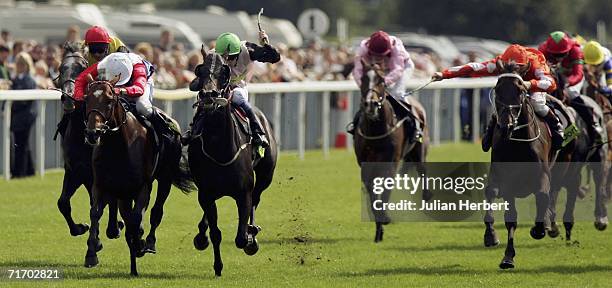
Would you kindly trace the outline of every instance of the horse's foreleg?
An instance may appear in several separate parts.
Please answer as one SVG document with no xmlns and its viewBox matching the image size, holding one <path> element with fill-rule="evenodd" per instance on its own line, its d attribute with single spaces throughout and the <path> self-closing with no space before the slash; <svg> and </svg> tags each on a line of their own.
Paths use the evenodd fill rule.
<svg viewBox="0 0 612 288">
<path fill-rule="evenodd" d="M 517 227 L 517 213 L 515 205 L 515 198 L 505 198 L 503 199 L 509 203 L 508 208 L 504 214 L 505 221 L 505 225 L 507 229 L 508 237 L 507 241 L 507 246 L 505 250 L 504 256 L 499 266 L 502 269 L 514 268 L 514 263 L 513 259 L 515 255 L 514 241 L 514 233 Z"/>
<path fill-rule="evenodd" d="M 556 223 L 556 206 L 558 197 L 561 187 L 557 187 L 557 185 L 553 185 L 555 186 L 551 187 L 549 203 L 549 220 L 551 224 L 551 227 L 549 231 L 548 230 L 548 234 L 551 238 L 555 238 L 558 237 L 559 233 L 559 229 Z M 568 195 L 571 193 L 568 187 Z M 556 181 L 560 181 L 560 178 L 559 180 Z"/>
<path fill-rule="evenodd" d="M 156 240 L 156 230 L 162 220 L 163 214 L 163 207 L 169 195 L 171 188 L 171 182 L 167 181 L 158 181 L 158 186 L 156 199 L 154 204 L 151 210 L 150 221 L 150 231 L 146 239 L 146 245 L 145 252 L 150 253 L 156 253 L 156 246 L 155 248 Z"/>
<path fill-rule="evenodd" d="M 107 224 L 106 234 L 109 239 L 119 239 L 121 231 L 124 227 L 124 223 L 122 221 L 118 221 L 117 217 L 118 213 L 117 199 L 109 199 L 108 203 L 109 211 L 108 226 Z"/>
<path fill-rule="evenodd" d="M 427 171 L 425 162 L 426 158 L 426 149 L 425 144 L 420 144 L 416 146 L 415 145 L 415 149 L 418 149 L 418 157 L 416 160 L 416 169 L 419 175 L 423 175 L 423 178 L 426 179 L 427 175 Z M 422 192 L 422 199 L 426 201 L 428 201 L 432 199 L 433 198 L 433 194 L 428 188 L 424 188 Z"/>
<path fill-rule="evenodd" d="M 202 218 L 198 225 L 198 233 L 194 238 L 194 245 L 197 250 L 205 250 L 209 245 L 209 240 L 207 235 L 206 234 L 207 228 L 208 230 L 207 216 L 205 212 L 205 210 L 202 217 Z"/>
<path fill-rule="evenodd" d="M 138 276 L 136 261 L 137 253 L 137 246 L 136 242 L 138 233 L 138 224 L 134 223 L 134 215 L 132 207 L 132 200 L 118 200 L 119 211 L 121 216 L 125 222 L 126 226 L 125 238 L 130 252 L 130 272 L 132 276 Z"/>
<path fill-rule="evenodd" d="M 536 202 L 536 215 L 535 224 L 530 230 L 530 234 L 532 238 L 538 240 L 544 238 L 546 234 L 546 228 L 545 221 L 549 221 L 546 219 L 548 210 L 550 197 L 547 191 L 540 191 L 535 194 Z"/>
<path fill-rule="evenodd" d="M 105 204 L 105 200 L 103 196 L 101 191 L 94 186 L 92 193 L 92 205 L 90 208 L 90 215 L 91 227 L 89 233 L 89 237 L 87 242 L 88 248 L 85 259 L 85 267 L 95 267 L 98 263 L 97 252 L 102 249 L 102 244 L 99 238 L 99 221 L 103 214 L 103 209 Z"/>
<path fill-rule="evenodd" d="M 217 224 L 217 218 L 218 218 L 216 205 L 214 200 L 209 202 L 205 211 L 210 228 L 210 237 L 213 244 L 214 254 L 214 268 L 216 276 L 221 276 L 221 274 L 223 267 L 220 250 L 220 246 L 222 238 L 221 232 Z"/>
<path fill-rule="evenodd" d="M 237 248 L 242 249 L 246 247 L 249 241 L 249 236 L 247 232 L 247 227 L 252 207 L 252 199 L 250 191 L 245 193 L 241 196 L 237 197 L 236 203 L 238 210 L 238 223 L 237 234 L 235 238 L 235 244 Z"/>
<path fill-rule="evenodd" d="M 65 174 L 64 174 L 62 191 L 57 203 L 58 208 L 65 219 L 69 228 L 71 236 L 76 236 L 81 235 L 89 230 L 89 225 L 81 223 L 77 224 L 74 221 L 71 214 L 71 207 L 70 200 L 75 193 L 78 188 L 81 184 L 76 178 L 70 170 L 66 170 Z"/>
<path fill-rule="evenodd" d="M 485 228 L 484 239 L 484 243 L 485 247 L 491 247 L 499 245 L 500 242 L 496 234 L 494 227 L 494 218 L 493 211 L 494 210 L 490 209 L 485 212 L 484 220 Z M 496 197 L 497 193 L 496 189 L 490 185 L 485 188 L 485 198 L 488 203 L 492 203 Z"/>
<path fill-rule="evenodd" d="M 607 195 L 605 182 L 609 172 L 607 164 L 605 160 L 601 160 L 601 161 L 589 163 L 593 170 L 593 174 L 595 185 L 596 190 L 595 205 L 595 212 L 594 210 L 595 220 L 594 224 L 596 229 L 602 231 L 606 229 L 608 224 L 607 209 Z M 601 159 L 606 159 L 606 158 L 602 156 Z"/>
</svg>

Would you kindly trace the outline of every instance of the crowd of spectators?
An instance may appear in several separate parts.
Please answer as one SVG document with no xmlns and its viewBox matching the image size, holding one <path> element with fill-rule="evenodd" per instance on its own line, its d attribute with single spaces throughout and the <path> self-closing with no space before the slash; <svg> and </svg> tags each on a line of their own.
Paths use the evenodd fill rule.
<svg viewBox="0 0 612 288">
<path fill-rule="evenodd" d="M 255 63 L 249 73 L 250 82 L 274 82 L 343 80 L 350 79 L 350 73 L 353 66 L 353 58 L 352 47 L 318 42 L 312 42 L 303 48 L 289 47 L 281 43 L 275 45 L 278 49 L 282 56 L 280 62 L 275 64 Z M 202 56 L 199 49 L 189 50 L 180 42 L 175 42 L 172 33 L 167 30 L 162 30 L 158 43 L 139 43 L 129 48 L 154 64 L 156 71 L 154 78 L 157 88 L 164 89 L 174 89 L 187 87 L 189 83 L 195 76 L 193 72 L 196 65 L 202 62 Z M 36 81 L 37 88 L 44 89 L 53 87 L 53 79 L 57 77 L 62 53 L 62 45 L 45 44 L 30 40 L 14 39 L 9 31 L 2 30 L 0 40 L 0 89 L 10 89 L 11 85 L 9 81 L 16 76 L 15 61 L 19 53 L 24 52 L 30 54 L 34 66 L 30 70 L 33 77 Z M 413 77 L 420 78 L 426 78 L 442 68 L 437 57 L 433 54 L 419 51 L 410 51 L 416 67 Z M 76 25 L 67 30 L 66 41 L 81 41 L 82 31 Z M 207 44 L 209 50 L 214 48 L 214 40 Z"/>
<path fill-rule="evenodd" d="M 289 47 L 281 43 L 274 44 L 281 55 L 281 61 L 275 64 L 261 63 L 257 62 L 253 63 L 247 78 L 250 83 L 266 82 L 322 81 L 343 80 L 350 79 L 353 66 L 353 47 L 319 42 L 311 42 L 305 47 Z M 58 77 L 64 45 L 42 43 L 13 36 L 10 31 L 2 30 L 0 34 L 0 90 L 16 89 L 42 89 L 55 88 L 54 80 Z M 175 89 L 188 87 L 189 83 L 195 78 L 194 68 L 204 61 L 199 48 L 190 50 L 183 43 L 175 41 L 171 31 L 163 30 L 157 43 L 138 43 L 130 48 L 132 52 L 137 53 L 154 65 L 156 71 L 153 75 L 157 89 Z M 11 110 L 12 159 L 11 170 L 12 177 L 33 176 L 34 172 L 29 142 L 29 135 L 37 116 L 33 101 L 20 101 L 13 103 Z M 416 67 L 412 77 L 426 78 L 442 68 L 437 57 L 433 54 L 419 51 L 410 51 Z M 67 30 L 65 42 L 81 42 L 83 31 L 77 26 L 72 26 Z M 214 49 L 214 41 L 210 41 L 206 49 Z M 0 110 L 4 110 L 3 106 L 0 102 Z"/>
</svg>

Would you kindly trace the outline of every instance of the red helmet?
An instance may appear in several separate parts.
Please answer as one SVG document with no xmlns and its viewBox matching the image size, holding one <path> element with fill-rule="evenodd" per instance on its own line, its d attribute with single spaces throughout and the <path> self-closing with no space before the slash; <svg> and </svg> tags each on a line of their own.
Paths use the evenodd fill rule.
<svg viewBox="0 0 612 288">
<path fill-rule="evenodd" d="M 561 54 L 566 53 L 573 47 L 574 41 L 565 33 L 561 31 L 555 31 L 550 34 L 546 41 L 546 52 L 554 54 Z"/>
<path fill-rule="evenodd" d="M 388 55 L 391 51 L 392 46 L 390 36 L 386 32 L 382 31 L 377 31 L 371 35 L 367 43 L 368 53 L 372 55 L 380 56 L 384 56 Z"/>
<path fill-rule="evenodd" d="M 95 43 L 105 43 L 109 44 L 111 41 L 111 39 L 107 31 L 102 27 L 98 26 L 94 26 L 92 27 L 86 31 L 85 36 L 85 42 L 86 44 Z"/>
<path fill-rule="evenodd" d="M 507 63 L 512 61 L 518 64 L 524 65 L 528 63 L 528 54 L 525 48 L 517 44 L 512 44 L 507 48 L 501 56 L 501 60 Z"/>
</svg>

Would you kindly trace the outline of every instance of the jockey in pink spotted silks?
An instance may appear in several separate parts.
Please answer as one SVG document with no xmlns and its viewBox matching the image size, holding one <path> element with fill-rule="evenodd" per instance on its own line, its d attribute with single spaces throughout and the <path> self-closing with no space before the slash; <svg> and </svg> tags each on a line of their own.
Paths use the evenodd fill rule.
<svg viewBox="0 0 612 288">
<path fill-rule="evenodd" d="M 384 78 L 388 93 L 405 107 L 406 103 L 404 96 L 405 92 L 405 82 L 411 75 L 414 69 L 414 64 L 400 39 L 394 36 L 389 35 L 383 31 L 377 31 L 371 35 L 368 39 L 363 40 L 356 52 L 354 62 L 353 77 L 359 87 L 361 86 L 361 81 L 363 74 L 363 68 L 362 60 L 366 65 L 379 64 L 383 68 L 386 74 Z M 352 134 L 359 120 L 359 110 L 355 115 L 352 127 L 347 131 Z M 417 131 L 414 136 L 417 137 L 421 134 L 419 124 L 415 125 Z M 411 111 L 407 111 L 408 115 L 413 116 Z"/>
</svg>

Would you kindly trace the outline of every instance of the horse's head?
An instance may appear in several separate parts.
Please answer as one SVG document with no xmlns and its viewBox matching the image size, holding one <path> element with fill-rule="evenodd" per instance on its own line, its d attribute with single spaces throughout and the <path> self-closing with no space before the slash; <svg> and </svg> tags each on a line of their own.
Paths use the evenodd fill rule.
<svg viewBox="0 0 612 288">
<path fill-rule="evenodd" d="M 379 119 L 386 95 L 386 88 L 384 80 L 384 73 L 379 64 L 368 64 L 362 61 L 363 69 L 364 72 L 361 81 L 361 109 L 364 113 L 366 117 L 372 120 L 376 120 Z"/>
<path fill-rule="evenodd" d="M 203 48 L 201 51 L 204 59 L 204 62 L 195 68 L 195 73 L 197 77 L 190 86 L 190 89 L 194 91 L 199 91 L 197 105 L 205 112 L 212 112 L 222 110 L 221 108 L 225 108 L 228 107 L 229 101 L 227 95 L 229 87 L 230 73 L 230 68 L 224 61 L 222 56 L 212 51 L 206 53 Z"/>
<path fill-rule="evenodd" d="M 109 81 L 103 80 L 94 81 L 92 76 L 88 74 L 88 82 L 86 102 L 86 121 L 85 140 L 89 145 L 100 145 L 100 136 L 110 131 L 116 131 L 124 123 L 127 116 L 125 114 L 123 120 L 117 120 L 116 113 L 120 105 L 119 100 L 119 96 L 114 93 L 114 86 L 120 78 L 119 75 Z"/>
<path fill-rule="evenodd" d="M 519 118 L 526 102 L 527 90 L 523 83 L 523 79 L 521 75 L 525 75 L 529 68 L 529 66 L 523 65 L 525 66 L 518 65 L 512 62 L 508 63 L 504 63 L 500 60 L 497 61 L 498 70 L 502 72 L 498 79 L 497 83 L 494 89 L 495 97 L 495 111 L 497 115 L 497 125 L 504 131 L 509 131 L 518 124 Z"/>
<path fill-rule="evenodd" d="M 83 56 L 82 48 L 81 44 L 77 43 L 68 42 L 64 44 L 64 50 L 63 59 L 59 69 L 60 74 L 57 81 L 57 85 L 63 92 L 62 98 L 67 96 L 72 97 L 74 90 L 75 83 L 74 81 L 80 73 L 88 67 L 88 62 Z"/>
</svg>

